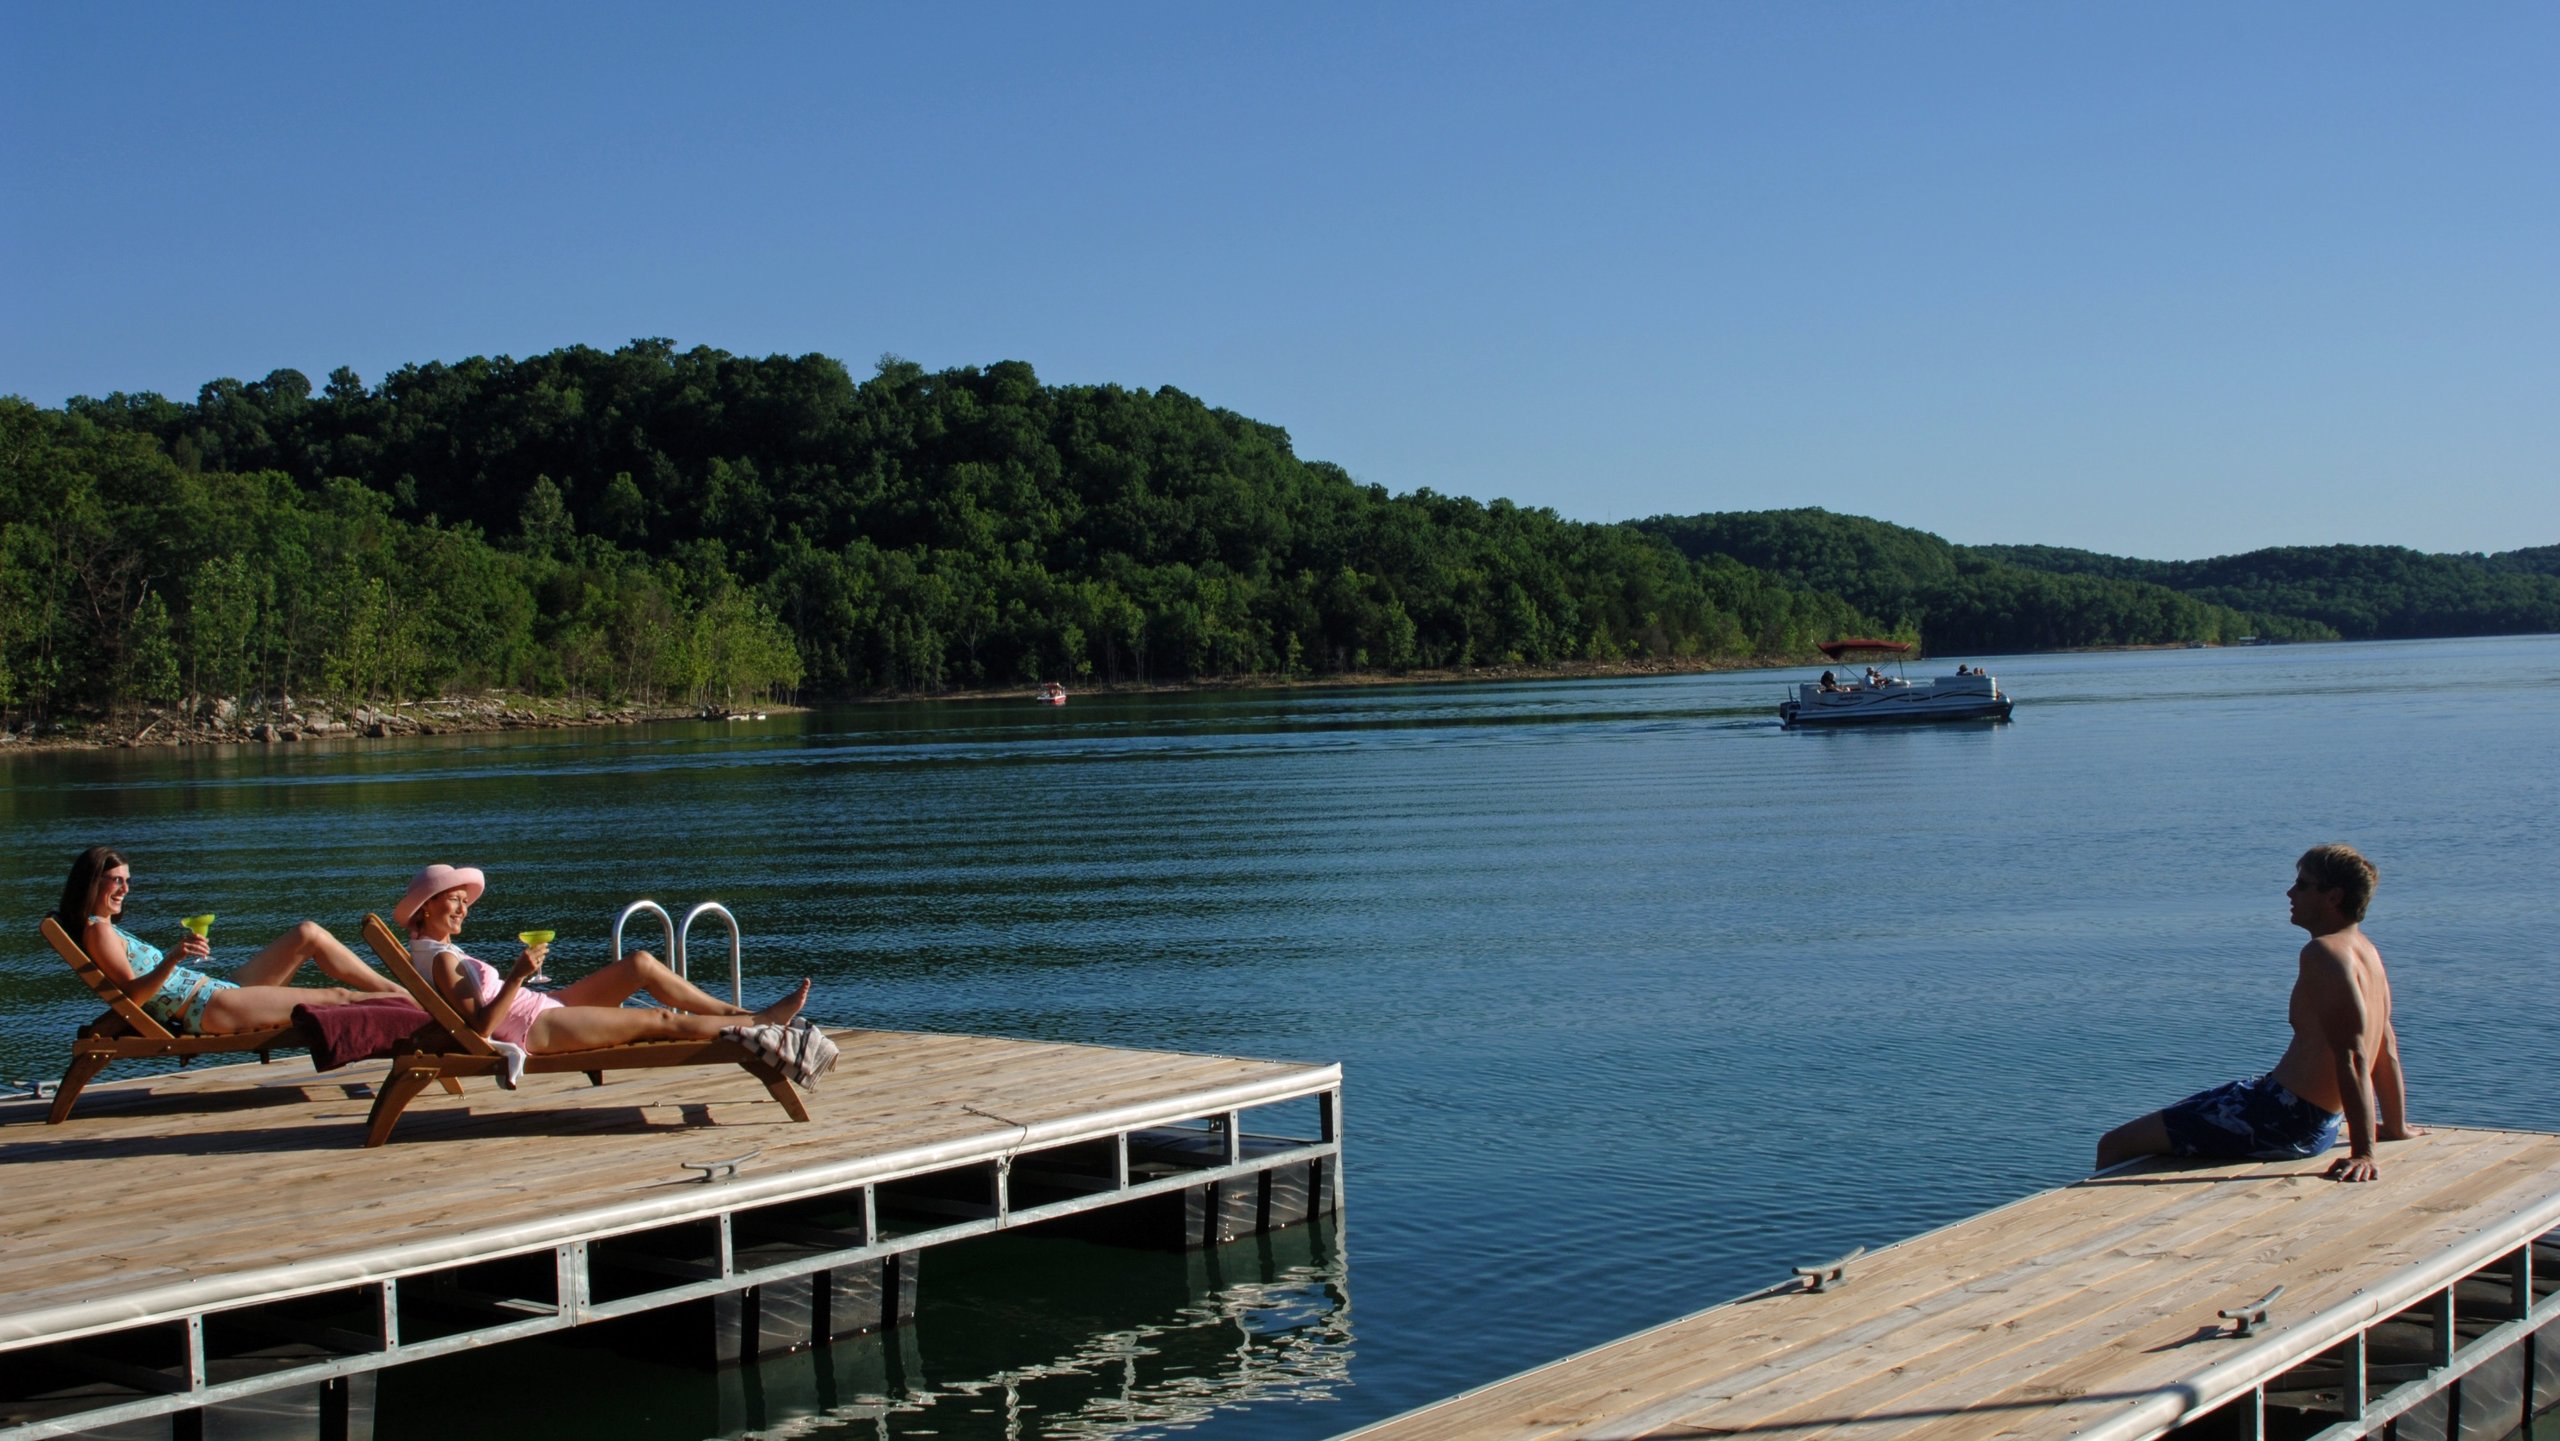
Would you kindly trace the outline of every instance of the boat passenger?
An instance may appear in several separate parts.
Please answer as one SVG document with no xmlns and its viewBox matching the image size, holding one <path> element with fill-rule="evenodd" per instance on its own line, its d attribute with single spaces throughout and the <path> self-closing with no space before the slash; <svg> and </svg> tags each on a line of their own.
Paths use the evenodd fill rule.
<svg viewBox="0 0 2560 1441">
<path fill-rule="evenodd" d="M 1840 689 L 1833 672 L 1826 669 L 1820 677 L 1820 690 L 1824 692 L 1834 692 Z"/>
<path fill-rule="evenodd" d="M 410 954 L 420 970 L 475 1029 L 494 1041 L 538 1054 L 602 1048 L 637 1041 L 717 1038 L 725 1027 L 789 1024 L 801 1010 L 810 988 L 807 978 L 782 999 L 753 1012 L 706 994 L 647 951 L 634 950 L 592 973 L 549 993 L 526 988 L 547 960 L 548 942 L 529 944 L 504 976 L 455 944 L 471 908 L 485 891 L 485 875 L 477 867 L 427 866 L 413 880 L 393 914 L 411 937 Z M 626 1008 L 622 1002 L 643 991 L 672 1009 Z"/>
<path fill-rule="evenodd" d="M 308 919 L 298 923 L 237 967 L 231 979 L 219 979 L 198 968 L 211 955 L 207 938 L 190 930 L 170 955 L 122 926 L 133 877 L 125 857 L 108 846 L 92 846 L 73 860 L 54 918 L 112 980 L 149 1015 L 177 1035 L 199 1035 L 261 1030 L 290 1024 L 295 1007 L 329 1007 L 373 999 L 406 999 L 399 983 L 369 968 L 325 928 Z M 338 984 L 330 987 L 293 986 L 287 983 L 306 961 Z"/>
<path fill-rule="evenodd" d="M 2350 1183 L 2377 1179 L 2376 1144 L 2425 1134 L 2408 1122 L 2389 983 L 2379 951 L 2360 929 L 2378 874 L 2371 863 L 2347 845 L 2316 846 L 2301 857 L 2288 896 L 2291 923 L 2308 931 L 2288 1009 L 2294 1037 L 2273 1070 L 2260 1077 L 2207 1090 L 2109 1131 L 2099 1142 L 2096 1164 L 2100 1170 L 2140 1155 L 2161 1154 L 2232 1159 L 2311 1159 L 2335 1145 L 2343 1121 L 2350 1140 L 2350 1154 L 2330 1164 L 2327 1175 Z"/>
</svg>

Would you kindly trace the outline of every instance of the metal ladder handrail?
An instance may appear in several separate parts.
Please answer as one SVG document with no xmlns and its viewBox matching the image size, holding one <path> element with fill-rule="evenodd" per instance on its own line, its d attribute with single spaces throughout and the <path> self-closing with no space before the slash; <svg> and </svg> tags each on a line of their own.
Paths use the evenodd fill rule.
<svg viewBox="0 0 2560 1441">
<path fill-rule="evenodd" d="M 613 923 L 609 961 L 618 961 L 624 956 L 623 937 L 627 921 L 634 915 L 642 911 L 654 912 L 659 918 L 665 933 L 669 964 L 681 972 L 683 964 L 680 937 L 672 917 L 663 906 L 651 899 L 641 898 L 624 907 Z"/>
<path fill-rule="evenodd" d="M 717 915 L 728 931 L 730 967 L 732 976 L 733 1002 L 743 1008 L 742 948 L 740 927 L 733 913 L 718 901 L 704 901 L 692 907 L 684 918 L 676 936 L 674 967 L 679 974 L 687 978 L 686 943 L 692 926 L 697 919 L 707 914 Z"/>
</svg>

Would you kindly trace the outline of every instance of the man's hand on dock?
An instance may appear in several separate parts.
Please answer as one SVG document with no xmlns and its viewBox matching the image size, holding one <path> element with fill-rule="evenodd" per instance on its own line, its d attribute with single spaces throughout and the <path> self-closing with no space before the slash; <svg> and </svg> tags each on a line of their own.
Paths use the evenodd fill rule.
<svg viewBox="0 0 2560 1441">
<path fill-rule="evenodd" d="M 2326 1174 L 2332 1179 L 2349 1182 L 2378 1180 L 2378 1168 L 2375 1158 L 2369 1155 L 2352 1155 L 2332 1163 Z M 2378 1139 L 2384 1142 L 2404 1141 L 2427 1135 L 2426 1128 L 2405 1124 L 2380 1127 Z"/>
</svg>

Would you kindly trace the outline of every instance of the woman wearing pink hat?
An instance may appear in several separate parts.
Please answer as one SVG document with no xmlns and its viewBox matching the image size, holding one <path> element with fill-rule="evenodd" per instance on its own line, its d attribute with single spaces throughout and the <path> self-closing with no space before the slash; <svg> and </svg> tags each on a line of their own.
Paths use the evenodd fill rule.
<svg viewBox="0 0 2560 1441">
<path fill-rule="evenodd" d="M 723 1027 L 790 1023 L 805 1002 L 810 983 L 805 978 L 791 995 L 754 1013 L 704 993 L 651 954 L 635 950 L 587 976 L 549 993 L 527 989 L 547 958 L 548 943 L 529 945 L 504 977 L 454 944 L 471 908 L 485 891 L 485 877 L 479 869 L 438 864 L 419 872 L 393 913 L 411 937 L 411 959 L 472 1026 L 491 1039 L 539 1054 L 594 1049 L 636 1041 L 717 1037 Z M 621 1003 L 643 990 L 671 1009 L 627 1008 Z"/>
<path fill-rule="evenodd" d="M 196 1035 L 258 1030 L 289 1024 L 295 1007 L 324 1007 L 407 995 L 396 982 L 370 969 L 324 927 L 305 919 L 235 969 L 236 980 L 217 979 L 196 968 L 211 952 L 202 934 L 188 933 L 171 956 L 121 926 L 132 880 L 128 861 L 111 847 L 94 846 L 76 856 L 54 917 L 67 933 L 80 939 L 83 950 L 146 1012 L 178 1034 Z M 292 986 L 286 983 L 306 961 L 340 984 L 325 988 Z"/>
</svg>

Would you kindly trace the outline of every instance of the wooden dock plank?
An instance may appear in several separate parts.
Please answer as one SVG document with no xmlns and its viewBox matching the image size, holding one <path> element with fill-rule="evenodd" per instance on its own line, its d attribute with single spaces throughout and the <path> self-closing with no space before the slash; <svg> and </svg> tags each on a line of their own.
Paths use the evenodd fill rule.
<svg viewBox="0 0 2560 1441">
<path fill-rule="evenodd" d="M 2157 1404 L 2217 1366 L 2215 1385 L 2255 1363 L 2271 1374 L 2318 1347 L 2307 1328 L 2352 1310 L 2397 1309 L 2424 1292 L 2427 1278 L 2503 1234 L 2560 1225 L 2560 1136 L 2451 1129 L 2386 1149 L 2383 1182 L 2350 1187 L 2325 1180 L 2321 1163 L 2157 1164 L 2041 1194 L 1863 1258 L 1838 1290 L 1770 1293 L 1708 1310 L 1355 1433 L 1366 1441 L 1477 1441 L 1710 1436 L 1873 1438 L 2069 1437 Z M 2247 1340 L 2215 1339 L 2215 1310 L 2254 1299 L 2279 1282 L 2289 1287 L 2271 1322 Z"/>
<path fill-rule="evenodd" d="M 705 1189 L 678 1163 L 761 1151 L 738 1178 L 721 1182 L 722 1205 L 757 1204 L 927 1170 L 1318 1091 L 1340 1084 L 1338 1067 L 1044 1042 L 888 1032 L 836 1032 L 842 1058 L 810 1100 L 812 1123 L 791 1123 L 752 1077 L 732 1066 L 617 1072 L 598 1088 L 576 1075 L 532 1077 L 513 1094 L 475 1080 L 460 1099 L 433 1091 L 410 1110 L 387 1148 L 360 1147 L 377 1065 L 316 1076 L 303 1059 L 166 1074 L 92 1087 L 71 1122 L 49 1127 L 37 1102 L 0 1104 L 0 1165 L 9 1169 L 11 1206 L 0 1209 L 0 1238 L 13 1262 L 0 1276 L 0 1348 L 23 1343 L 93 1303 L 103 1316 L 151 1310 L 129 1299 L 306 1271 L 321 1281 L 414 1264 L 421 1255 L 471 1254 L 581 1227 L 643 1226 L 703 1208 Z"/>
<path fill-rule="evenodd" d="M 1926 1363 L 1899 1368 L 1890 1381 L 1862 1386 L 1856 1393 L 1862 1434 L 1876 1413 L 1916 1418 L 1909 1435 L 1983 1434 L 1983 1414 L 2014 1406 L 2016 1417 L 2036 1416 L 2019 1434 L 2070 1434 L 2053 1428 L 2061 1414 L 2122 1396 L 2159 1392 L 2195 1369 L 2178 1351 L 2197 1346 L 2226 1350 L 2214 1311 L 2251 1300 L 2280 1283 L 2288 1286 L 2284 1311 L 2295 1316 L 2317 1314 L 2318 1276 L 2344 1270 L 2344 1263 L 2299 1269 L 2300 1256 L 2266 1248 L 2264 1228 L 2276 1207 L 2259 1207 L 2217 1236 L 2189 1236 L 2178 1253 L 2149 1256 L 2139 1269 L 2072 1289 L 1965 1344 L 1942 1347 Z M 2348 1190 L 2317 1176 L 2284 1177 L 2285 1225 L 2323 1237 L 2324 1250 L 2373 1259 L 2403 1218 L 2365 1216 L 2363 1224 L 2338 1227 L 2312 1209 Z M 1795 1434 L 1826 1436 L 1844 1421 L 1815 1421 L 1814 1408 L 1800 1406 L 1786 1413 L 1747 1418 L 1704 1412 L 1702 1424 L 1779 1425 Z M 2442 1188 L 2426 1192 L 2409 1209 L 2433 1208 L 2446 1196 Z M 2141 1350 L 2127 1351 L 2128 1337 L 2146 1342 Z"/>
<path fill-rule="evenodd" d="M 2211 1332 L 2214 1310 L 2253 1299 L 2278 1283 L 2305 1289 L 2309 1278 L 2342 1269 L 2343 1262 L 2301 1269 L 2278 1247 L 2273 1271 L 2254 1263 L 2269 1255 L 2271 1241 L 2318 1230 L 2337 1254 L 2370 1254 L 2400 1217 L 2369 1218 L 2369 1229 L 2331 1231 L 2330 1210 L 2361 1215 L 2348 1192 L 2309 1168 L 2267 1186 L 2252 1184 L 2245 1205 L 2221 1207 L 2226 1225 L 2182 1228 L 2113 1259 L 2102 1272 L 2080 1272 L 2069 1289 L 2047 1287 L 2010 1313 L 1960 1317 L 1964 1333 L 1905 1333 L 1891 1346 L 1892 1380 L 1874 1381 L 1875 1366 L 1888 1358 L 1879 1350 L 1837 1369 L 1833 1378 L 1869 1411 L 1890 1407 L 1925 1413 L 1951 1398 L 2001 1394 L 2011 1384 L 2065 1397 L 2130 1384 L 2121 1357 L 2076 1385 L 2069 1372 L 2116 1336 L 2150 1334 L 2160 1322 L 2184 1315 Z M 2413 1190 L 2409 1210 L 2433 1210 L 2447 1202 L 2441 1185 L 2463 1186 L 2470 1174 L 2440 1166 L 2396 1169 L 2394 1178 Z M 1784 1412 L 1756 1415 L 1728 1408 L 1699 1414 L 1702 1425 L 1801 1423 L 1816 1411 L 1813 1402 L 1800 1399 Z M 2011 1273 L 2017 1291 L 2026 1292 L 2034 1277 Z M 2176 1373 L 2174 1357 L 2160 1369 Z"/>
<path fill-rule="evenodd" d="M 1738 1394 L 1820 1359 L 1827 1350 L 1852 1348 L 1905 1324 L 1900 1308 L 1928 1306 L 1976 1279 L 1959 1253 L 1974 1243 L 1961 1228 L 1947 1228 L 1861 1259 L 1856 1268 L 1854 1299 L 1847 1290 L 1765 1297 L 1753 1304 L 1723 1307 L 1611 1344 L 1572 1380 L 1565 1379 L 1513 1422 L 1514 1399 L 1487 1391 L 1461 1397 L 1428 1413 L 1452 1435 L 1502 1435 L 1523 1441 L 1654 1408 L 1703 1391 Z M 1995 1213 L 2021 1245 L 2072 1247 L 2104 1216 L 2036 1204 L 2031 1200 Z M 1816 1308 L 1833 1326 L 1808 1328 L 1800 1308 Z M 2162 1209 L 2182 1198 L 2164 1191 L 2154 1198 Z M 1476 1426 L 1506 1427 L 1478 1432 Z"/>
<path fill-rule="evenodd" d="M 1587 1384 L 1538 1406 L 1521 1437 L 1555 1434 L 1606 1415 L 1656 1407 L 1688 1395 L 1744 1397 L 1769 1384 L 1784 1384 L 1842 1353 L 1868 1355 L 1909 1325 L 2011 1287 L 2007 1270 L 1986 1273 L 1985 1239 L 1992 1230 L 2021 1270 L 2067 1265 L 2140 1237 L 2143 1225 L 2208 1208 L 2209 1198 L 2196 1187 L 2148 1189 L 2107 1205 L 2061 1205 L 2050 1192 L 1861 1258 L 1849 1287 L 1817 1294 L 1793 1292 L 1705 1312 L 1609 1347 L 1611 1364 L 1591 1367 Z M 1499 1412 L 1506 1402 L 1482 1395 L 1447 1404 Z"/>
</svg>

